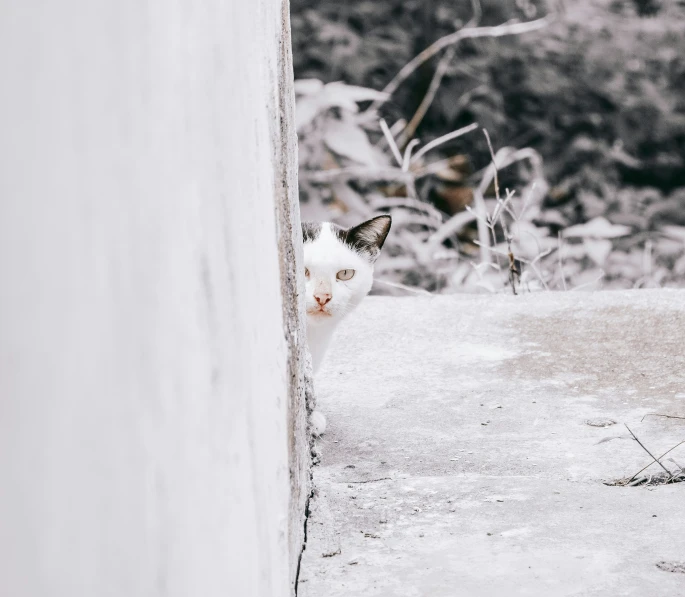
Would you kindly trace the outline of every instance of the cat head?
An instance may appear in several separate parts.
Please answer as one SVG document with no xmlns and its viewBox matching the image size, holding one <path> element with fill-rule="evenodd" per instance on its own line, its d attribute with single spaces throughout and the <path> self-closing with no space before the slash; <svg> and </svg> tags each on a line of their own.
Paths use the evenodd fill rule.
<svg viewBox="0 0 685 597">
<path fill-rule="evenodd" d="M 331 223 L 319 223 L 303 222 L 302 227 L 304 247 L 305 280 L 306 284 L 305 303 L 309 323 L 315 325 L 340 319 L 358 305 L 371 288 L 373 280 L 373 267 L 390 229 L 392 218 L 388 215 L 381 215 L 349 229 L 345 229 Z"/>
</svg>

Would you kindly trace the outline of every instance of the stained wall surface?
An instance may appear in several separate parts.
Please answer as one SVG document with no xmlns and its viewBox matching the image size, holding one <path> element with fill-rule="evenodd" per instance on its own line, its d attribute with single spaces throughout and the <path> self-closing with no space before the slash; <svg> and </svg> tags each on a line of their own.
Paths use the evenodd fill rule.
<svg viewBox="0 0 685 597">
<path fill-rule="evenodd" d="M 0 594 L 18 597 L 288 596 L 301 538 L 300 506 L 307 489 L 291 500 L 291 488 L 306 476 L 307 458 L 287 450 L 304 450 L 303 387 L 300 310 L 288 305 L 297 299 L 297 268 L 285 277 L 283 256 L 299 257 L 292 244 L 300 220 L 294 202 L 294 140 L 286 1 L 79 0 L 51 3 L 26 0 L 0 6 L 0 339 Z M 289 435 L 289 418 L 300 421 L 297 439 Z"/>
</svg>

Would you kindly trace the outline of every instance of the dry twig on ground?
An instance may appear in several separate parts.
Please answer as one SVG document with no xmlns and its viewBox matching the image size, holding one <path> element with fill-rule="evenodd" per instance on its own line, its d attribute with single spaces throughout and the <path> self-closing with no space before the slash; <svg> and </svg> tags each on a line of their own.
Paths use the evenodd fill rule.
<svg viewBox="0 0 685 597">
<path fill-rule="evenodd" d="M 657 459 L 646 447 L 637 437 L 627 425 L 628 424 L 624 424 L 626 428 L 632 436 L 638 443 L 649 455 L 669 476 L 669 478 L 673 476 L 671 472 L 661 463 L 660 459 Z M 631 480 L 631 481 L 635 478 L 635 474 Z"/>
<path fill-rule="evenodd" d="M 674 446 L 668 450 L 657 459 L 655 460 L 659 461 L 672 451 L 681 445 L 685 444 L 685 440 Z M 654 464 L 654 462 L 650 462 L 649 464 L 644 467 L 639 471 L 632 476 L 628 482 L 632 481 L 641 473 L 648 468 Z"/>
</svg>

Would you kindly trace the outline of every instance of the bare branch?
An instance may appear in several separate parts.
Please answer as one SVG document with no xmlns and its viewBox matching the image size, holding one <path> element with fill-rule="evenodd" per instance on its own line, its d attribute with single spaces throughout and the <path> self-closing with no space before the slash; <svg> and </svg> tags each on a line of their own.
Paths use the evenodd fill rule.
<svg viewBox="0 0 685 597">
<path fill-rule="evenodd" d="M 545 280 L 543 275 L 537 267 L 534 259 L 528 265 L 536 275 L 540 281 L 543 287 L 546 291 L 550 290 L 548 285 Z"/>
<path fill-rule="evenodd" d="M 662 464 L 660 460 L 653 456 L 653 455 L 635 435 L 629 427 L 624 423 L 625 426 L 632 436 L 638 443 L 652 458 L 669 476 L 669 478 L 672 477 L 672 473 Z"/>
<path fill-rule="evenodd" d="M 654 461 L 659 461 L 672 451 L 681 445 L 685 443 L 685 439 L 668 450 L 657 459 Z M 641 469 L 641 470 L 634 474 L 628 482 L 629 483 L 635 479 L 638 475 L 651 466 L 655 462 L 651 462 L 646 466 Z"/>
<path fill-rule="evenodd" d="M 489 150 L 491 156 L 494 173 L 495 195 L 499 204 L 500 200 L 499 183 L 498 172 L 495 154 L 492 145 L 488 131 L 484 127 L 483 132 L 486 139 Z"/>
<path fill-rule="evenodd" d="M 558 258 L 560 273 L 562 284 L 564 291 L 567 291 L 567 286 L 566 279 L 563 266 L 562 247 L 561 231 L 558 231 Z"/>
<path fill-rule="evenodd" d="M 416 162 L 420 157 L 424 155 L 429 151 L 440 145 L 470 132 L 478 128 L 478 123 L 472 123 L 472 124 L 437 138 L 427 144 L 418 151 L 416 153 L 412 159 L 412 162 Z"/>
<path fill-rule="evenodd" d="M 530 148 L 524 148 L 516 151 L 510 148 L 503 148 L 497 151 L 495 164 L 491 164 L 484 170 L 481 181 L 477 188 L 473 189 L 474 201 L 474 209 L 469 212 L 459 212 L 443 224 L 431 237 L 428 242 L 430 246 L 430 252 L 435 252 L 439 245 L 466 225 L 482 217 L 487 223 L 487 211 L 483 195 L 494 177 L 496 168 L 501 169 L 519 161 L 527 159 L 531 161 L 534 168 L 538 173 L 542 173 L 542 159 L 536 151 Z M 479 225 L 478 230 L 481 249 L 481 261 L 489 261 L 488 251 L 490 246 L 488 232 Z"/>
<path fill-rule="evenodd" d="M 380 118 L 379 124 L 382 131 L 399 166 L 402 167 L 403 163 L 402 157 L 400 153 L 399 149 L 391 132 L 385 120 Z"/>
<path fill-rule="evenodd" d="M 508 22 L 501 25 L 488 27 L 467 27 L 439 39 L 429 46 L 403 67 L 384 89 L 383 93 L 388 94 L 385 98 L 374 101 L 368 109 L 374 111 L 384 104 L 405 80 L 420 66 L 444 49 L 466 39 L 486 37 L 494 38 L 512 35 L 518 35 L 535 31 L 546 27 L 558 18 L 556 14 L 552 13 L 542 18 L 526 22 Z"/>
<path fill-rule="evenodd" d="M 571 291 L 575 291 L 591 286 L 595 284 L 604 278 L 606 274 L 603 270 L 600 270 L 600 274 L 593 280 L 589 282 L 575 286 L 570 289 Z"/>
<path fill-rule="evenodd" d="M 405 150 L 404 155 L 402 166 L 402 169 L 406 172 L 409 168 L 412 155 L 412 151 L 415 146 L 419 144 L 419 139 L 412 139 L 407 146 Z"/>
<path fill-rule="evenodd" d="M 459 231 L 465 226 L 477 219 L 476 213 L 472 210 L 457 213 L 440 227 L 427 241 L 428 250 L 431 254 L 435 252 L 443 241 Z M 489 242 L 487 241 L 489 247 Z"/>
<path fill-rule="evenodd" d="M 476 94 L 487 89 L 487 85 L 481 84 L 461 95 L 456 102 L 452 112 L 456 117 L 469 103 L 475 94 Z M 407 136 L 403 132 L 400 140 L 405 143 Z M 413 121 L 416 117 L 416 113 L 412 119 L 412 120 Z M 423 103 L 421 105 L 417 110 L 417 114 Z M 430 105 L 430 104 L 426 106 L 426 110 Z M 425 112 L 421 117 L 425 117 Z M 425 97 L 423 101 L 427 101 Z M 431 98 L 431 102 L 435 99 Z M 415 124 L 418 126 L 419 122 Z"/>
<path fill-rule="evenodd" d="M 482 9 L 480 0 L 471 0 L 472 5 L 473 15 L 471 21 L 466 25 L 470 27 L 473 26 L 477 26 L 480 22 L 482 15 Z"/>
<path fill-rule="evenodd" d="M 456 48 L 452 47 L 447 49 L 439 61 L 426 93 L 415 113 L 399 137 L 399 145 L 403 145 L 413 136 L 431 105 L 438 91 L 449 66 L 455 56 Z"/>
<path fill-rule="evenodd" d="M 400 146 L 404 145 L 408 140 L 412 138 L 431 105 L 440 87 L 441 82 L 445 75 L 450 64 L 453 60 L 457 49 L 453 46 L 447 49 L 439 61 L 426 93 L 415 113 L 400 135 L 398 142 Z M 466 27 L 477 27 L 480 22 L 482 15 L 482 11 L 480 0 L 471 0 L 473 15 Z"/>
</svg>

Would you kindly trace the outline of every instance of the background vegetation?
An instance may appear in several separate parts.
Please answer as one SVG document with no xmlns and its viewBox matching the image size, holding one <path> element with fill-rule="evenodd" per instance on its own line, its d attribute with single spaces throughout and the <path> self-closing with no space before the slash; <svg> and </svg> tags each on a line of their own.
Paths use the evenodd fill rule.
<svg viewBox="0 0 685 597">
<path fill-rule="evenodd" d="M 383 281 L 433 291 L 562 289 L 581 287 L 685 286 L 685 2 L 681 0 L 589 0 L 562 5 L 552 0 L 349 0 L 291 0 L 300 147 L 302 217 L 352 223 L 380 211 L 393 213 L 393 233 L 378 270 Z M 455 32 L 494 26 L 490 34 L 447 45 L 411 73 L 395 90 L 386 86 L 413 58 L 439 40 Z M 535 22 L 548 16 L 555 17 L 535 31 L 499 36 L 513 22 Z M 474 123 L 478 126 L 421 153 L 429 142 Z M 482 129 L 490 133 L 492 153 Z M 384 135 L 381 119 L 389 126 Z"/>
</svg>

